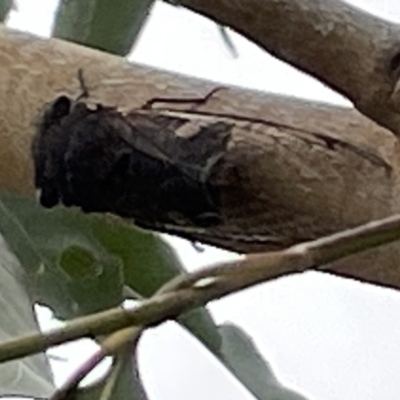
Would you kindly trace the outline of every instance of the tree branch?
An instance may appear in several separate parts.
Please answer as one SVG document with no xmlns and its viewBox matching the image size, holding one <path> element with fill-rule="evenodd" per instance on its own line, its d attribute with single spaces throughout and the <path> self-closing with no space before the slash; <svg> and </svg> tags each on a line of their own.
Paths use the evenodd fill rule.
<svg viewBox="0 0 400 400">
<path fill-rule="evenodd" d="M 297 245 L 279 252 L 264 253 L 251 255 L 244 259 L 201 270 L 191 274 L 179 276 L 168 283 L 153 297 L 142 302 L 138 307 L 128 310 L 118 308 L 109 310 L 72 320 L 62 327 L 54 329 L 46 334 L 34 334 L 8 341 L 0 345 L 0 363 L 23 357 L 40 352 L 57 345 L 83 337 L 93 337 L 106 334 L 132 326 L 145 327 L 157 325 L 166 320 L 175 318 L 188 310 L 204 305 L 208 302 L 258 284 L 290 274 L 303 272 L 310 269 L 323 270 L 325 265 L 339 259 L 400 239 L 400 216 L 397 215 L 383 220 L 371 222 L 365 225 L 310 242 Z"/>
<path fill-rule="evenodd" d="M 399 135 L 400 131 L 400 115 L 397 111 L 400 99 L 398 94 L 397 81 L 399 76 L 400 52 L 400 29 L 397 24 L 393 24 L 366 13 L 359 9 L 339 0 L 240 0 L 233 2 L 226 0 L 211 2 L 204 0 L 181 0 L 180 4 L 234 29 L 259 45 L 273 55 L 312 75 L 351 100 L 358 110 Z"/>
<path fill-rule="evenodd" d="M 358 225 L 373 219 L 379 219 L 400 211 L 398 143 L 391 134 L 352 110 L 240 89 L 225 88 L 215 93 L 206 103 L 198 107 L 197 111 L 207 113 L 209 121 L 218 121 L 222 115 L 236 125 L 232 133 L 233 143 L 237 143 L 229 154 L 229 168 L 221 175 L 222 191 L 225 203 L 226 229 L 221 225 L 222 234 L 174 229 L 177 234 L 238 251 L 262 251 L 270 248 L 271 241 L 265 245 L 265 237 L 291 238 L 293 228 L 301 235 L 296 240 L 307 240 Z M 213 83 L 172 74 L 137 65 L 131 65 L 121 58 L 57 40 L 44 40 L 24 34 L 0 29 L 0 127 L 0 187 L 20 193 L 33 195 L 32 162 L 29 149 L 38 113 L 44 105 L 62 92 L 75 97 L 82 93 L 77 77 L 77 69 L 82 67 L 90 95 L 89 101 L 129 110 L 141 107 L 154 97 L 187 98 L 202 98 L 216 87 Z M 332 272 L 392 287 L 400 287 L 399 244 L 394 244 L 330 267 Z M 154 104 L 154 106 L 171 109 L 173 104 Z M 188 115 L 195 123 L 204 116 Z M 223 232 L 235 234 L 236 239 L 228 236 Z"/>
</svg>

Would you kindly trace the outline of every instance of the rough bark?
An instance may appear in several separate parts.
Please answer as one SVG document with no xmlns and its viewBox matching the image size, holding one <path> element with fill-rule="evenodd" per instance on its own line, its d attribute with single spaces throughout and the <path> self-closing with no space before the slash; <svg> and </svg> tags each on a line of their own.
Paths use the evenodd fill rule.
<svg viewBox="0 0 400 400">
<path fill-rule="evenodd" d="M 174 226 L 169 230 L 181 235 L 234 250 L 246 252 L 271 248 L 271 235 L 278 239 L 278 246 L 313 238 L 398 212 L 398 179 L 397 142 L 393 135 L 353 110 L 233 88 L 223 88 L 196 109 L 197 113 L 187 113 L 193 124 L 206 117 L 209 122 L 223 120 L 234 124 L 230 146 L 215 180 L 221 189 L 223 222 L 216 228 L 208 229 Z M 90 93 L 90 102 L 116 106 L 123 110 L 140 107 L 153 97 L 191 98 L 204 96 L 217 86 L 213 83 L 188 78 L 130 64 L 119 58 L 56 40 L 43 40 L 23 34 L 2 30 L 0 34 L 0 149 L 0 187 L 30 195 L 33 190 L 32 163 L 29 150 L 36 115 L 44 104 L 63 92 L 73 96 L 79 95 L 81 90 L 77 78 L 77 69 L 82 68 Z M 389 286 L 400 287 L 400 270 L 398 266 L 399 245 L 391 245 L 341 266 L 331 266 L 334 272 Z M 170 103 L 159 104 L 155 106 L 172 108 Z"/>
</svg>

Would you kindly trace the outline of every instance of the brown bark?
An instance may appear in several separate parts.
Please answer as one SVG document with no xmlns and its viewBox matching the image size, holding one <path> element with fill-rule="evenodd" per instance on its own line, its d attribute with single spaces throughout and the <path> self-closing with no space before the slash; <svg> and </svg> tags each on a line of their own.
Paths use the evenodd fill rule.
<svg viewBox="0 0 400 400">
<path fill-rule="evenodd" d="M 181 4 L 237 31 L 250 39 L 275 56 L 312 75 L 350 99 L 358 110 L 394 132 L 400 134 L 399 98 L 397 81 L 399 76 L 400 52 L 400 26 L 378 18 L 339 0 L 221 0 L 217 1 L 199 0 L 180 0 Z"/>
<path fill-rule="evenodd" d="M 206 116 L 209 122 L 223 119 L 235 124 L 229 149 L 215 180 L 221 186 L 223 201 L 222 208 L 223 222 L 218 228 L 200 230 L 196 228 L 175 226 L 170 229 L 180 235 L 243 252 L 272 248 L 270 239 L 265 245 L 266 236 L 276 238 L 279 246 L 313 238 L 398 212 L 398 178 L 397 143 L 394 136 L 353 110 L 238 89 L 222 88 L 196 111 L 211 114 Z M 32 193 L 32 164 L 29 152 L 35 117 L 44 104 L 63 92 L 75 96 L 80 93 L 76 70 L 82 67 L 90 93 L 90 101 L 118 107 L 127 110 L 140 106 L 153 97 L 191 98 L 204 96 L 217 86 L 212 83 L 188 78 L 130 64 L 119 58 L 56 40 L 43 40 L 26 35 L 2 30 L 0 34 L 0 147 L 2 151 L 0 159 L 0 187 L 26 194 Z M 399 245 L 392 245 L 341 266 L 333 266 L 332 271 L 388 286 L 400 287 L 400 270 L 398 266 Z M 206 117 L 194 113 L 189 113 L 193 124 Z"/>
</svg>

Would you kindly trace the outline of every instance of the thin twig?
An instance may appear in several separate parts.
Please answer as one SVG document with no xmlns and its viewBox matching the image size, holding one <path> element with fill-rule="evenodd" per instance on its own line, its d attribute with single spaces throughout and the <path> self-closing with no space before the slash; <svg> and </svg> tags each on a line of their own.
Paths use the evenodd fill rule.
<svg viewBox="0 0 400 400">
<path fill-rule="evenodd" d="M 144 328 L 133 326 L 117 331 L 110 335 L 100 344 L 100 348 L 76 370 L 64 384 L 56 390 L 49 400 L 62 400 L 68 397 L 69 394 L 76 389 L 80 382 L 107 356 L 116 356 L 121 350 L 129 345 L 129 343 L 134 343 L 134 352 Z M 108 398 L 105 393 L 111 391 L 117 372 L 114 368 L 107 379 L 107 382 L 102 392 L 102 397 L 103 395 Z M 168 291 L 168 287 L 164 284 L 153 296 L 153 297 Z"/>
<path fill-rule="evenodd" d="M 120 347 L 122 348 L 118 351 L 119 355 L 114 358 L 114 364 L 110 373 L 105 382 L 104 386 L 98 399 L 99 400 L 108 400 L 112 398 L 112 394 L 116 386 L 117 381 L 120 374 L 123 368 L 123 356 L 122 351 L 130 351 L 125 347 L 129 347 L 126 344 Z M 62 398 L 67 400 L 67 397 Z"/>
<path fill-rule="evenodd" d="M 207 268 L 197 272 L 175 278 L 164 287 L 163 292 L 150 299 L 142 301 L 140 305 L 134 309 L 128 310 L 116 308 L 76 319 L 69 322 L 62 328 L 57 328 L 43 334 L 33 334 L 8 341 L 0 345 L 0 362 L 8 361 L 44 351 L 51 347 L 83 337 L 92 337 L 113 332 L 133 325 L 145 327 L 152 326 L 176 317 L 186 311 L 204 305 L 208 302 L 257 284 L 289 274 L 302 272 L 309 269 L 324 269 L 324 265 L 354 254 L 400 239 L 400 216 L 396 215 L 314 241 L 303 243 L 279 252 L 263 253 L 250 255 L 244 259 Z"/>
<path fill-rule="evenodd" d="M 142 329 L 135 326 L 133 326 L 118 331 L 107 337 L 100 345 L 100 349 L 98 350 L 79 367 L 61 387 L 60 386 L 48 400 L 61 400 L 67 398 L 72 391 L 76 389 L 79 383 L 103 360 L 108 356 L 115 355 L 122 348 L 126 346 L 128 342 L 134 341 L 136 337 L 140 336 Z"/>
</svg>

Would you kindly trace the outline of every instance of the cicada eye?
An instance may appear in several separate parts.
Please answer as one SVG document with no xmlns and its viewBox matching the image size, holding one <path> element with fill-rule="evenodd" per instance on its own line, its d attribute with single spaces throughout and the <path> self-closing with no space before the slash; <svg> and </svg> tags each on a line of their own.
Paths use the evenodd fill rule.
<svg viewBox="0 0 400 400">
<path fill-rule="evenodd" d="M 54 100 L 51 104 L 47 105 L 38 122 L 38 129 L 40 130 L 40 134 L 44 134 L 50 127 L 55 125 L 59 125 L 61 120 L 65 117 L 70 114 L 72 106 L 72 101 L 68 97 L 63 95 Z"/>
<path fill-rule="evenodd" d="M 51 106 L 50 113 L 50 118 L 53 120 L 58 120 L 66 116 L 70 113 L 72 102 L 68 97 L 63 95 L 59 97 L 55 100 Z"/>
</svg>

